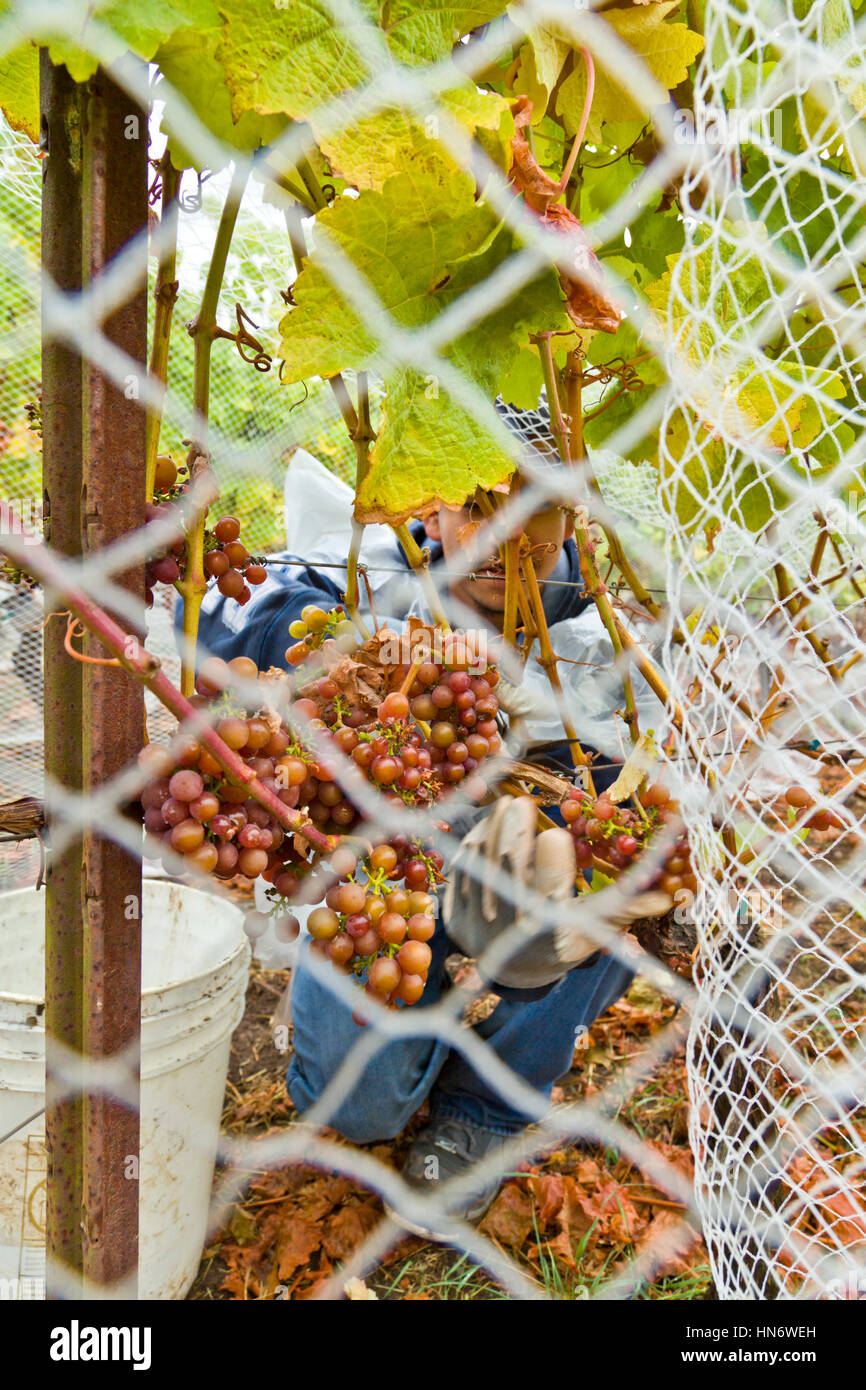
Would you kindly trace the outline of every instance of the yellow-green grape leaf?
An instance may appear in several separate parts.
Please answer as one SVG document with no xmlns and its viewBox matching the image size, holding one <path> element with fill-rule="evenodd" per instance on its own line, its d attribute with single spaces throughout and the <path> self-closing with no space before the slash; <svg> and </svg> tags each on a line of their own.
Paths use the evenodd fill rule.
<svg viewBox="0 0 866 1390">
<path fill-rule="evenodd" d="M 710 538 L 726 520 L 754 533 L 763 529 L 788 500 L 784 488 L 784 459 L 780 458 L 777 471 L 772 475 L 712 434 L 703 421 L 689 412 L 677 411 L 666 428 L 664 453 L 660 458 L 660 481 L 663 485 L 661 497 L 666 510 L 673 513 L 682 527 L 690 534 L 702 529 Z"/>
<path fill-rule="evenodd" d="M 382 409 L 382 427 L 371 452 L 369 470 L 356 499 L 355 515 L 365 522 L 388 521 L 397 523 L 429 513 L 441 504 L 460 506 L 480 486 L 490 490 L 503 484 L 514 471 L 514 463 L 499 441 L 478 425 L 433 379 L 408 369 L 388 378 L 388 393 Z"/>
<path fill-rule="evenodd" d="M 319 146 L 333 169 L 356 187 L 380 189 L 388 179 L 400 174 L 410 167 L 428 169 L 439 163 L 452 170 L 460 167 L 440 140 L 441 119 L 435 111 L 421 121 L 406 107 L 388 107 L 372 116 L 366 117 L 331 132 L 313 125 Z M 510 141 L 515 132 L 508 99 L 493 93 L 480 92 L 471 84 L 440 96 L 439 103 L 466 133 L 482 140 L 486 151 L 504 171 L 510 165 Z"/>
<path fill-rule="evenodd" d="M 730 390 L 747 424 L 749 435 L 756 435 L 766 447 L 775 447 L 786 451 L 807 449 L 825 430 L 836 423 L 837 415 L 835 411 L 828 417 L 818 393 L 838 401 L 845 396 L 845 385 L 839 374 L 831 370 L 808 367 L 795 361 L 779 360 L 771 361 L 763 355 L 731 377 Z"/>
<path fill-rule="evenodd" d="M 155 59 L 162 75 L 156 94 L 166 98 L 162 83 L 167 83 L 188 102 L 202 123 L 221 141 L 232 148 L 251 150 L 275 140 L 286 125 L 286 118 L 278 115 L 262 116 L 247 111 L 237 122 L 233 121 L 230 101 L 223 70 L 216 58 L 221 29 L 215 27 L 207 30 L 184 29 L 177 32 L 158 50 Z M 162 116 L 162 125 L 168 132 L 171 157 L 176 168 L 202 168 L 201 162 L 194 149 L 187 148 L 172 130 L 172 109 L 169 101 Z M 224 163 L 231 158 L 227 151 Z"/>
<path fill-rule="evenodd" d="M 357 41 L 363 38 L 363 18 L 375 25 L 378 7 L 370 0 L 358 0 L 359 21 L 347 23 L 337 22 L 325 5 L 314 0 L 289 0 L 278 8 L 273 0 L 221 0 L 220 8 L 223 21 L 222 39 L 216 55 L 224 70 L 235 121 L 249 110 L 262 114 L 283 113 L 293 117 L 302 116 L 327 99 L 362 83 L 370 74 L 358 51 Z M 386 41 L 382 35 L 377 50 L 383 54 Z"/>
<path fill-rule="evenodd" d="M 707 360 L 720 352 L 727 352 L 732 342 L 749 336 L 754 316 L 764 305 L 775 287 L 772 276 L 759 256 L 743 251 L 736 224 L 726 223 L 714 229 L 714 235 L 704 231 L 703 239 L 688 252 L 665 257 L 668 269 L 645 289 L 647 301 L 656 312 L 663 334 L 675 339 L 681 352 L 696 366 L 706 368 Z M 767 235 L 760 223 L 753 223 L 750 228 L 754 236 Z"/>
<path fill-rule="evenodd" d="M 845 0 L 826 0 L 820 14 L 822 42 L 831 50 L 838 45 L 843 58 L 842 73 L 836 73 L 836 81 L 860 116 L 866 116 L 866 81 L 863 74 L 863 41 L 858 36 Z M 850 70 L 851 75 L 844 74 L 846 69 Z"/>
<path fill-rule="evenodd" d="M 187 28 L 206 30 L 220 23 L 216 0 L 148 0 L 143 4 L 130 4 L 128 0 L 91 0 L 83 26 L 77 33 L 80 43 L 73 42 L 66 36 L 50 40 L 49 53 L 53 62 L 64 64 L 75 81 L 84 82 L 95 73 L 101 61 L 103 65 L 129 50 L 142 59 L 151 59 L 161 45 L 178 29 Z M 110 38 L 110 51 L 96 56 L 86 50 L 87 29 L 94 21 L 98 24 L 103 34 L 107 31 Z"/>
<path fill-rule="evenodd" d="M 27 135 L 35 144 L 39 138 L 39 60 L 38 49 L 30 43 L 26 43 L 0 59 L 0 106 L 7 121 L 12 128 Z"/>
<path fill-rule="evenodd" d="M 534 409 L 538 407 L 544 382 L 541 362 L 537 349 L 530 345 L 520 347 L 509 371 L 501 383 L 500 392 L 505 402 L 521 409 Z"/>
<path fill-rule="evenodd" d="M 488 490 L 504 484 L 514 471 L 513 441 L 497 420 L 495 433 L 484 430 L 433 375 L 420 378 L 416 371 L 400 371 L 394 380 L 386 379 L 388 393 L 383 410 L 383 427 L 371 452 L 370 467 L 356 501 L 356 516 L 363 521 L 401 520 L 426 514 L 440 504 L 459 505 L 480 486 Z M 560 329 L 566 321 L 555 273 L 547 270 L 447 348 L 442 355 L 492 402 L 518 351 L 533 330 Z M 457 299 L 474 284 L 483 282 L 515 252 L 512 235 L 503 231 L 482 255 L 465 259 L 444 291 L 446 303 Z"/>
<path fill-rule="evenodd" d="M 692 31 L 682 22 L 665 23 L 667 15 L 679 8 L 679 0 L 663 0 L 663 2 L 626 9 L 606 10 L 600 17 L 642 59 L 661 86 L 670 92 L 685 79 L 690 65 L 704 47 L 703 37 Z M 644 120 L 652 113 L 645 111 L 596 59 L 594 96 L 587 129 L 587 139 L 598 142 L 602 137 L 602 126 L 605 121 Z M 575 133 L 579 127 L 587 89 L 587 73 L 585 61 L 576 57 L 574 69 L 560 86 L 557 97 L 557 112 L 562 118 L 569 133 Z"/>
<path fill-rule="evenodd" d="M 402 327 L 412 327 L 431 320 L 445 305 L 444 293 L 461 258 L 482 252 L 499 225 L 490 209 L 475 204 L 472 177 L 440 166 L 432 170 L 407 170 L 405 175 L 388 181 L 381 192 L 366 190 L 356 198 L 340 198 L 316 219 L 359 270 L 388 311 Z M 281 320 L 283 381 L 289 384 L 314 374 L 328 377 L 346 368 L 363 368 L 376 351 L 380 340 L 372 323 L 366 325 L 326 274 L 315 256 L 306 263 L 293 288 L 294 306 Z"/>
<path fill-rule="evenodd" d="M 518 57 L 518 67 L 512 87 L 515 92 L 529 96 L 533 102 L 532 124 L 537 124 L 544 118 L 551 95 L 571 47 L 571 42 L 554 28 L 547 26 L 539 26 L 528 34 L 526 42 L 520 50 Z"/>
<path fill-rule="evenodd" d="M 249 109 L 263 114 L 281 113 L 304 119 L 322 103 L 368 81 L 375 67 L 387 65 L 391 57 L 408 66 L 447 58 L 461 35 L 496 17 L 505 9 L 502 0 L 482 0 L 432 7 L 421 0 L 398 0 L 387 6 L 372 0 L 355 0 L 359 18 L 339 19 L 319 0 L 219 0 L 224 26 L 218 57 L 224 69 L 235 120 Z"/>
<path fill-rule="evenodd" d="M 723 514 L 722 493 L 728 462 L 723 444 L 704 431 L 702 422 L 678 409 L 668 423 L 665 433 L 665 450 L 658 460 L 660 473 L 660 499 L 665 509 L 674 515 L 682 527 L 690 532 L 718 528 L 714 525 Z"/>
<path fill-rule="evenodd" d="M 357 198 L 340 199 L 318 219 L 349 258 L 400 327 L 410 329 L 432 322 L 449 304 L 492 274 L 515 250 L 513 234 L 501 227 L 491 210 L 475 203 L 474 183 L 466 173 L 439 170 L 415 171 L 388 181 L 381 192 L 364 190 Z M 399 520 L 431 510 L 441 500 L 460 503 L 480 485 L 494 488 L 514 471 L 506 431 L 487 437 L 436 377 L 404 369 L 387 369 L 382 428 L 371 452 L 370 467 L 357 502 L 357 515 L 364 520 Z M 367 368 L 391 331 L 363 321 L 327 276 L 314 253 L 293 286 L 295 305 L 281 320 L 282 380 L 288 384 L 311 375 L 331 376 L 345 368 Z M 554 271 L 544 273 L 447 347 L 442 355 L 491 401 L 531 329 L 560 329 L 566 320 Z"/>
<path fill-rule="evenodd" d="M 505 13 L 506 0 L 438 0 L 434 5 L 428 0 L 390 0 L 379 5 L 380 23 L 387 35 L 389 48 L 397 60 L 407 65 L 433 62 L 449 58 L 455 45 L 461 37 Z"/>
</svg>

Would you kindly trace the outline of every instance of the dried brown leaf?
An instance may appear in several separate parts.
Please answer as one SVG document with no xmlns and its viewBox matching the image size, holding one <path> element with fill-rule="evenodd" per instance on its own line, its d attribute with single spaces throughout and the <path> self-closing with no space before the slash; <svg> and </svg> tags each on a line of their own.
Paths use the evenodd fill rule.
<svg viewBox="0 0 866 1390">
<path fill-rule="evenodd" d="M 529 1188 L 537 1204 L 539 1226 L 546 1226 L 561 1210 L 565 1197 L 565 1181 L 561 1176 L 554 1174 L 539 1174 L 531 1176 L 528 1180 Z"/>
<path fill-rule="evenodd" d="M 277 1264 L 277 1273 L 280 1280 L 290 1279 L 297 1269 L 308 1263 L 311 1256 L 322 1243 L 322 1229 L 320 1225 L 292 1211 L 280 1221 L 276 1242 Z"/>
<path fill-rule="evenodd" d="M 565 310 L 576 328 L 615 333 L 622 321 L 623 310 L 608 294 L 601 265 L 592 248 L 590 240 L 578 218 L 564 205 L 555 201 L 561 195 L 558 183 L 539 166 L 525 133 L 531 119 L 533 102 L 523 95 L 512 107 L 516 133 L 511 142 L 513 161 L 509 176 L 514 187 L 523 193 L 527 207 L 536 213 L 546 226 L 567 238 L 566 254 L 569 262 L 582 272 L 580 278 L 573 278 L 559 267 L 559 280 L 566 297 Z"/>
<path fill-rule="evenodd" d="M 663 1208 L 656 1213 L 636 1243 L 636 1253 L 641 1256 L 652 1247 L 650 1278 L 655 1279 L 668 1275 L 687 1274 L 705 1251 L 699 1234 L 683 1220 L 678 1212 Z"/>
<path fill-rule="evenodd" d="M 578 1191 L 573 1179 L 566 1177 L 563 1181 L 563 1201 L 556 1217 L 559 1233 L 550 1244 L 554 1252 L 569 1265 L 573 1267 L 575 1262 L 575 1251 L 579 1245 L 585 1250 L 590 1250 L 598 1243 L 598 1216 L 592 1209 L 586 1197 Z"/>
<path fill-rule="evenodd" d="M 344 1207 L 325 1222 L 322 1244 L 327 1254 L 335 1261 L 345 1261 L 363 1241 L 381 1219 L 381 1212 L 371 1201 Z"/>
<path fill-rule="evenodd" d="M 479 1228 L 483 1233 L 505 1245 L 519 1249 L 533 1229 L 532 1203 L 528 1193 L 514 1182 L 509 1182 L 503 1187 L 484 1217 Z"/>
</svg>

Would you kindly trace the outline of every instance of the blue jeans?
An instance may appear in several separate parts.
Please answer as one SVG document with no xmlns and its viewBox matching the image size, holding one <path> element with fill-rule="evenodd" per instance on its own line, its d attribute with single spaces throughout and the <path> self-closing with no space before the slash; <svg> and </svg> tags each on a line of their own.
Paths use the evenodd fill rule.
<svg viewBox="0 0 866 1390">
<path fill-rule="evenodd" d="M 511 1134 L 523 1129 L 529 1118 L 479 1077 L 461 1054 L 440 1040 L 422 1037 L 397 1039 L 384 1045 L 367 1065 L 356 1086 L 326 1122 L 356 1144 L 395 1138 L 424 1100 L 429 1097 L 432 1115 L 456 1117 L 497 1133 Z M 573 970 L 546 991 L 508 991 L 489 1018 L 475 1028 L 477 1033 L 515 1074 L 549 1099 L 552 1086 L 571 1066 L 578 1026 L 590 1024 L 627 989 L 634 973 L 603 953 L 592 966 Z M 305 969 L 306 946 L 302 946 L 295 968 L 292 996 L 294 1051 L 287 1078 L 289 1093 L 301 1114 L 316 1102 L 363 1032 L 352 1020 L 350 1010 Z M 442 962 L 452 947 L 440 926 L 432 940 L 433 958 L 424 995 L 416 1009 L 436 1002 L 447 985 Z"/>
</svg>

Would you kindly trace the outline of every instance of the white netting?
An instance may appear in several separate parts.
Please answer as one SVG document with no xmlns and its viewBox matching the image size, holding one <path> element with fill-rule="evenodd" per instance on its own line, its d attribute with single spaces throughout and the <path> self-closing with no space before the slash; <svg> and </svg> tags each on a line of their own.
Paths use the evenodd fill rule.
<svg viewBox="0 0 866 1390">
<path fill-rule="evenodd" d="M 684 181 L 687 244 L 672 277 L 666 315 L 670 395 L 663 420 L 660 459 L 666 501 L 690 523 L 669 539 L 667 579 L 672 626 L 700 613 L 684 645 L 667 647 L 671 693 L 682 701 L 689 743 L 709 759 L 717 781 L 710 795 L 683 746 L 680 768 L 689 791 L 689 823 L 708 870 L 719 859 L 712 817 L 722 803 L 731 809 L 738 839 L 755 854 L 742 873 L 706 876 L 699 910 L 701 983 L 690 1033 L 692 1127 L 703 1213 L 718 1286 L 732 1297 L 817 1296 L 864 1258 L 861 1073 L 864 1039 L 863 813 L 860 777 L 863 753 L 862 587 L 853 575 L 863 558 L 860 479 L 864 422 L 863 359 L 866 295 L 859 271 L 866 196 L 863 182 L 840 178 L 839 165 L 863 169 L 862 102 L 848 76 L 862 55 L 847 6 L 802 8 L 711 5 L 706 26 L 708 61 L 700 67 L 694 95 L 719 143 L 701 145 Z M 842 813 L 850 834 L 830 845 L 825 834 L 800 851 L 770 803 L 791 782 L 807 785 L 820 804 Z M 811 382 L 809 425 L 791 411 L 797 380 Z M 757 536 L 743 505 L 744 483 L 770 523 Z M 810 763 L 803 753 L 820 747 L 832 761 Z M 760 397 L 769 407 L 756 430 L 754 407 Z M 711 559 L 703 532 L 714 532 Z"/>
<path fill-rule="evenodd" d="M 616 1148 L 703 1224 L 720 1297 L 822 1297 L 864 1267 L 862 1085 L 864 1012 L 862 722 L 862 524 L 858 515 L 864 418 L 862 372 L 866 301 L 859 272 L 866 219 L 863 60 L 849 6 L 707 5 L 691 123 L 675 121 L 647 67 L 595 15 L 564 2 L 515 7 L 510 20 L 524 31 L 547 20 L 622 76 L 644 117 L 656 111 L 654 155 L 641 177 L 620 182 L 586 220 L 597 246 L 614 246 L 608 269 L 662 365 L 645 397 L 591 449 L 601 500 L 589 492 L 583 472 L 541 467 L 509 513 L 519 518 L 550 496 L 619 526 L 662 613 L 657 627 L 621 607 L 625 628 L 652 648 L 682 725 L 667 747 L 702 882 L 695 910 L 700 955 L 694 988 L 642 957 L 641 969 L 688 1009 L 695 1190 L 617 1117 L 621 1101 L 680 1040 L 672 1024 L 606 1093 L 556 1112 L 459 1022 L 454 1002 L 388 1016 L 365 1031 L 305 1123 L 265 1140 L 226 1146 L 227 1171 L 214 1206 L 215 1222 L 249 1170 L 303 1160 L 353 1175 L 420 1220 L 424 1204 L 372 1155 L 316 1136 L 384 1041 L 417 1032 L 462 1050 L 482 1076 L 536 1122 L 536 1129 L 486 1165 L 501 1173 L 554 1137 L 588 1137 Z M 283 473 L 297 443 L 350 477 L 354 454 L 324 382 L 304 393 L 239 360 L 233 345 L 220 341 L 213 360 L 210 447 L 227 506 L 243 517 L 248 542 L 280 547 Z M 437 131 L 458 164 L 473 171 L 490 205 L 523 234 L 524 248 L 429 322 L 407 330 L 336 240 L 317 224 L 312 234 L 319 265 L 376 334 L 375 370 L 402 365 L 433 378 L 491 433 L 498 425 L 491 400 L 440 353 L 562 252 L 514 201 L 505 180 L 442 108 Z M 39 392 L 38 160 L 26 140 L 3 129 L 0 275 L 11 350 L 3 371 L 3 499 L 38 496 L 38 441 L 25 412 Z M 2 797 L 39 793 L 38 600 L 10 592 L 0 642 Z M 245 198 L 220 303 L 220 322 L 233 328 L 239 303 L 265 351 L 276 358 L 280 295 L 294 274 L 279 214 L 254 192 Z M 451 60 L 409 67 L 392 60 L 353 5 L 326 5 L 364 61 L 356 92 L 324 102 L 317 128 L 332 134 L 391 101 L 426 120 L 456 74 Z M 643 287 L 657 321 L 629 291 L 615 247 L 653 195 L 677 182 L 686 246 L 670 276 Z M 203 184 L 203 208 L 181 215 L 178 323 L 195 311 L 228 175 Z M 61 839 L 98 812 L 107 832 L 138 854 L 141 844 L 116 809 L 137 787 L 130 773 L 87 802 L 44 788 Z M 135 620 L 137 606 L 110 585 L 111 576 L 149 550 L 142 537 L 66 570 L 98 601 Z M 199 426 L 190 407 L 191 358 L 176 334 L 162 442 L 175 451 Z M 163 80 L 164 113 L 202 165 L 253 164 L 211 135 Z M 807 785 L 819 809 L 839 812 L 847 835 L 791 834 L 777 795 L 793 782 Z M 513 1263 L 467 1224 L 450 1220 L 454 1240 L 517 1297 L 537 1293 Z M 662 1237 L 604 1288 L 604 1297 L 628 1296 L 675 1239 Z M 121 380 L 124 368 L 86 318 L 85 303 L 71 333 L 108 375 Z M 398 1229 L 384 1220 L 325 1292 L 377 1259 Z M 299 124 L 278 138 L 272 168 L 290 167 L 307 152 L 311 127 Z M 60 17 L 33 3 L 15 17 L 33 35 L 45 23 L 79 33 L 77 7 Z M 36 861 L 28 847 L 0 860 L 0 886 L 32 880 Z M 475 46 L 478 73 L 515 39 L 495 21 Z M 503 880 L 502 891 L 549 918 L 558 909 Z M 349 999 L 347 982 L 315 962 L 313 971 L 338 998 Z M 125 1069 L 116 1060 L 100 1079 L 122 1095 Z M 440 597 L 456 623 L 467 617 L 439 576 Z M 633 964 L 638 951 L 601 932 L 603 945 Z M 115 55 L 97 27 L 85 40 L 103 60 Z M 598 373 L 585 405 L 601 403 L 612 376 Z M 372 793 L 352 787 L 361 805 L 389 826 Z M 61 331 L 56 299 L 47 296 L 46 332 Z M 718 823 L 724 823 L 735 866 L 720 855 Z M 484 555 L 484 537 L 465 551 L 468 570 Z M 167 612 L 154 648 L 168 657 Z M 566 703 L 581 704 L 577 677 L 566 683 Z M 605 647 L 605 679 L 624 670 Z"/>
</svg>

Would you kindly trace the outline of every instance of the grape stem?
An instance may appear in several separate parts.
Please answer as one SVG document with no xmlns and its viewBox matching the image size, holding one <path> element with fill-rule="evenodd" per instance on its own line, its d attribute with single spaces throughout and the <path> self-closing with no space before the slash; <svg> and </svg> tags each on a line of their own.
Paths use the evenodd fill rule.
<svg viewBox="0 0 866 1390">
<path fill-rule="evenodd" d="M 218 333 L 216 314 L 230 247 L 248 175 L 246 171 L 235 170 L 222 211 L 200 306 L 195 318 L 188 324 L 188 331 L 194 342 L 194 406 L 197 416 L 196 427 L 205 437 L 208 416 L 211 350 Z M 200 444 L 203 450 L 207 439 L 203 437 Z"/>
<path fill-rule="evenodd" d="M 155 308 L 149 368 L 149 375 L 164 386 L 167 381 L 170 333 L 174 307 L 178 297 L 179 283 L 176 277 L 178 206 L 177 201 L 182 175 L 172 164 L 167 147 L 159 162 L 159 175 L 162 186 L 160 227 L 168 242 L 161 247 L 154 291 Z M 145 499 L 148 504 L 154 501 L 156 466 L 162 415 L 162 408 L 149 407 L 146 420 L 145 487 Z"/>
<path fill-rule="evenodd" d="M 356 470 L 355 493 L 356 498 L 369 468 L 369 448 L 374 436 L 370 421 L 368 373 L 361 371 L 357 375 L 358 409 L 356 413 L 343 376 L 339 372 L 328 380 L 356 452 Z M 352 621 L 362 640 L 369 640 L 370 634 L 359 613 L 358 565 L 364 526 L 353 517 L 350 546 L 347 561 L 346 589 L 343 598 L 348 617 Z M 287 211 L 286 221 L 296 273 L 300 274 L 308 253 L 304 231 L 299 217 Z M 298 160 L 297 171 L 314 203 L 317 212 L 328 205 L 307 160 Z"/>
<path fill-rule="evenodd" d="M 354 409 L 346 384 L 341 374 L 328 379 L 356 452 L 355 497 L 356 501 L 369 469 L 369 449 L 374 436 L 370 421 L 368 373 L 359 371 L 357 377 L 358 411 Z M 370 634 L 358 611 L 359 598 L 358 563 L 365 525 L 353 516 L 351 540 L 347 561 L 346 589 L 343 598 L 347 613 L 363 641 L 369 639 Z"/>
<path fill-rule="evenodd" d="M 505 602 L 503 620 L 503 639 L 515 651 L 517 646 L 516 639 L 519 585 L 519 537 L 511 537 L 505 541 L 502 547 L 502 558 L 505 574 Z"/>
<path fill-rule="evenodd" d="M 634 662 L 642 676 L 670 715 L 675 727 L 683 738 L 687 738 L 682 708 L 672 696 L 662 677 L 653 664 L 627 631 L 614 616 L 623 648 Z M 714 791 L 718 784 L 716 774 L 693 739 L 688 739 L 692 754 L 709 787 Z M 723 824 L 721 832 L 723 843 L 731 859 L 736 858 L 736 840 L 733 826 Z"/>
<path fill-rule="evenodd" d="M 514 597 L 523 624 L 524 642 L 519 654 L 525 664 L 537 632 L 528 601 L 519 579 L 519 550 L 521 537 L 513 537 L 513 562 L 517 571 L 514 576 L 512 586 Z M 495 494 L 489 495 L 479 489 L 476 495 L 476 501 L 481 511 L 489 519 L 495 515 L 499 506 L 505 504 Z M 503 635 L 507 638 L 505 629 L 511 595 L 509 591 L 508 546 L 511 541 L 506 541 L 499 549 L 506 577 L 505 608 L 503 626 Z M 515 638 L 512 644 L 516 651 L 516 615 L 514 616 Z"/>
<path fill-rule="evenodd" d="M 583 357 L 578 349 L 568 354 L 566 372 L 568 403 L 571 426 L 569 443 L 571 460 L 579 460 L 590 490 L 597 496 L 601 498 L 601 490 L 585 448 L 583 428 L 582 391 L 584 382 Z M 662 608 L 653 598 L 637 575 L 626 555 L 616 530 L 606 522 L 601 522 L 602 529 L 606 538 L 610 557 L 636 599 L 651 616 L 657 619 L 662 618 Z"/>
<path fill-rule="evenodd" d="M 779 606 L 787 615 L 795 632 L 805 637 L 807 641 L 832 678 L 837 681 L 840 679 L 840 673 L 833 662 L 825 645 L 809 626 L 804 626 L 803 619 L 798 619 L 795 603 L 795 598 L 787 571 L 780 562 L 774 566 L 774 573 L 779 600 Z"/>
<path fill-rule="evenodd" d="M 188 526 L 184 540 L 185 552 L 184 576 L 175 585 L 183 600 L 183 642 L 181 673 L 181 691 L 188 699 L 195 691 L 195 655 L 201 606 L 207 590 L 207 580 L 204 569 L 204 547 L 207 507 L 218 498 L 219 493 L 214 481 L 214 487 L 204 494 L 202 502 L 198 505 Z M 189 477 L 192 482 L 212 475 L 207 457 L 199 453 L 199 446 L 193 443 L 188 454 Z"/>
<path fill-rule="evenodd" d="M 543 667 L 555 696 L 574 765 L 584 770 L 588 790 L 595 796 L 595 789 L 589 763 L 583 751 L 567 710 L 564 692 L 557 668 L 557 660 L 553 651 L 537 577 L 531 556 L 525 555 L 520 560 L 526 590 L 538 634 L 539 646 L 538 663 Z"/>
<path fill-rule="evenodd" d="M 420 668 L 424 663 L 426 658 L 423 654 L 415 659 L 399 689 L 402 694 L 407 695 L 415 679 Z"/>
<path fill-rule="evenodd" d="M 249 172 L 236 168 L 222 211 L 200 306 L 196 317 L 187 327 L 194 341 L 193 400 L 196 430 L 202 435 L 201 440 L 192 442 L 188 459 L 191 478 L 196 467 L 200 475 L 207 466 L 206 440 L 209 405 L 210 366 L 213 342 L 219 334 L 216 313 L 230 247 Z M 204 537 L 207 506 L 206 501 L 195 513 L 186 533 L 184 578 L 176 586 L 184 601 L 183 628 L 184 641 L 181 672 L 181 691 L 187 698 L 194 693 L 195 661 L 189 656 L 196 651 L 201 604 L 207 589 L 207 579 L 204 570 Z"/>
<path fill-rule="evenodd" d="M 144 684 L 180 722 L 189 721 L 195 726 L 197 738 L 209 751 L 227 774 L 245 786 L 251 798 L 260 802 L 283 828 L 301 835 L 321 853 L 330 853 L 337 841 L 322 833 L 299 812 L 286 806 L 223 741 L 212 727 L 203 723 L 202 715 L 163 673 L 160 662 L 83 592 L 70 584 L 66 570 L 39 538 L 26 530 L 8 503 L 0 502 L 0 531 L 3 535 L 3 550 L 45 587 L 63 595 L 70 611 L 112 654 L 123 668 Z"/>
<path fill-rule="evenodd" d="M 585 62 L 587 71 L 587 87 L 581 119 L 566 163 L 564 167 L 558 187 L 558 194 L 562 194 L 566 187 L 571 176 L 585 133 L 593 101 L 595 81 L 595 71 L 593 58 L 591 52 L 583 46 L 580 50 Z"/>
<path fill-rule="evenodd" d="M 579 556 L 581 574 L 585 588 L 592 598 L 614 649 L 615 658 L 623 656 L 623 646 L 607 586 L 603 583 L 595 560 L 594 547 L 585 510 L 582 506 L 574 511 L 574 534 Z M 553 359 L 550 333 L 533 335 L 541 360 L 546 389 L 552 432 L 558 444 L 561 459 L 567 464 L 584 463 L 583 456 L 576 461 L 572 454 L 572 441 L 562 415 L 556 369 Z M 637 708 L 631 676 L 628 670 L 621 670 L 621 676 L 625 705 L 625 718 L 632 744 L 636 744 L 640 736 Z M 578 446 L 582 448 L 582 433 L 577 436 Z M 575 413 L 579 420 L 579 408 Z"/>
<path fill-rule="evenodd" d="M 392 526 L 410 565 L 419 581 L 434 620 L 443 631 L 447 632 L 451 630 L 437 591 L 429 571 L 427 559 L 414 539 L 406 523 Z"/>
</svg>

